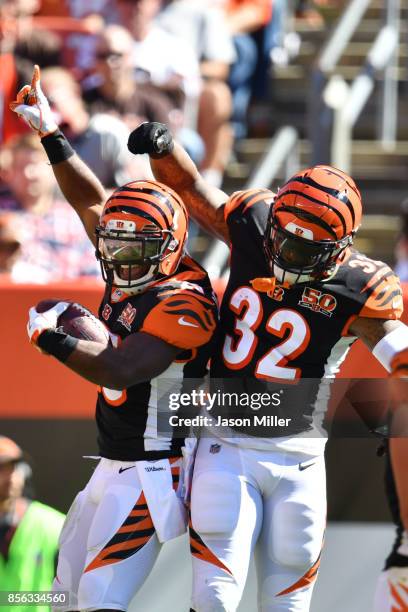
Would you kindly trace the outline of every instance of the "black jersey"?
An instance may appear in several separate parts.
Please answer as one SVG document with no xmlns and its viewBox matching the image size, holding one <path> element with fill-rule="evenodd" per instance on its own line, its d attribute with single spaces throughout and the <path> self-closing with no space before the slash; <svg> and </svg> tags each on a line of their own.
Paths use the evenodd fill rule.
<svg viewBox="0 0 408 612">
<path fill-rule="evenodd" d="M 155 379 L 135 385 L 121 391 L 99 388 L 96 411 L 99 450 L 102 457 L 127 461 L 156 459 L 180 455 L 184 439 L 157 436 L 158 400 L 161 384 L 165 385 L 168 379 L 173 385 L 179 381 L 181 386 L 185 377 L 199 379 L 205 375 L 212 345 L 212 338 L 218 315 L 216 302 L 209 279 L 204 270 L 190 258 L 184 257 L 176 274 L 162 280 L 144 292 L 131 296 L 120 290 L 107 288 L 99 310 L 99 316 L 109 329 L 112 342 L 117 345 L 130 334 L 141 331 L 153 335 L 181 349 L 180 353 L 167 371 Z"/>
<path fill-rule="evenodd" d="M 262 190 L 236 193 L 226 205 L 225 214 L 231 240 L 230 278 L 223 298 L 217 344 L 211 370 L 212 377 L 223 380 L 230 390 L 249 386 L 252 391 L 270 388 L 275 382 L 279 391 L 283 390 L 287 398 L 275 412 L 280 416 L 292 417 L 291 430 L 283 429 L 281 435 L 297 433 L 310 429 L 314 411 L 323 412 L 327 407 L 327 382 L 335 376 L 351 345 L 356 338 L 349 334 L 349 327 L 356 317 L 371 317 L 389 319 L 399 318 L 402 310 L 402 295 L 398 279 L 387 265 L 380 261 L 374 261 L 354 250 L 350 250 L 332 278 L 325 282 L 314 282 L 295 285 L 290 288 L 278 286 L 271 292 L 258 292 L 250 282 L 257 278 L 270 277 L 270 272 L 263 248 L 263 241 L 269 208 Z M 301 379 L 311 381 L 306 387 Z"/>
</svg>

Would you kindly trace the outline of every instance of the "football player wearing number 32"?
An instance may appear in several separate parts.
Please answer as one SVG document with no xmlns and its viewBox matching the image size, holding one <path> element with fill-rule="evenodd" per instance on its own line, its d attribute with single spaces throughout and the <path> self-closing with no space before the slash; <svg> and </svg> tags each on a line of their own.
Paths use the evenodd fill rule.
<svg viewBox="0 0 408 612">
<path fill-rule="evenodd" d="M 325 439 L 314 430 L 315 415 L 323 415 L 328 403 L 327 382 L 335 376 L 352 343 L 360 337 L 393 376 L 406 376 L 408 363 L 408 328 L 399 320 L 403 301 L 399 281 L 387 265 L 370 259 L 351 247 L 361 221 L 362 207 L 360 193 L 352 178 L 336 168 L 320 165 L 299 172 L 275 193 L 263 188 L 238 192 L 230 196 L 207 185 L 183 149 L 174 141 L 165 125 L 145 122 L 130 135 L 128 146 L 132 153 L 149 153 L 155 177 L 177 191 L 198 223 L 231 246 L 230 275 L 221 307 L 220 330 L 211 368 L 213 378 L 251 379 L 260 385 L 277 380 L 283 385 L 307 378 L 316 381 L 313 394 L 297 404 L 290 426 L 271 437 L 249 436 L 241 433 L 233 437 L 201 438 L 194 470 L 191 506 L 191 547 L 194 573 L 192 609 L 198 612 L 235 611 L 241 599 L 251 555 L 256 551 L 259 609 L 263 611 L 307 612 L 310 606 L 312 591 L 318 569 L 326 516 L 325 474 L 323 454 Z"/>
<path fill-rule="evenodd" d="M 185 377 L 200 378 L 205 374 L 210 352 L 212 334 L 216 326 L 217 308 L 211 285 L 205 271 L 184 252 L 188 220 L 183 202 L 171 189 L 155 181 L 135 181 L 115 190 L 106 203 L 104 190 L 89 168 L 79 159 L 55 124 L 48 103 L 40 87 L 39 70 L 36 66 L 31 85 L 23 87 L 12 107 L 39 135 L 61 189 L 80 217 L 90 238 L 95 244 L 106 288 L 98 314 L 109 330 L 112 345 L 76 339 L 56 329 L 57 319 L 69 304 L 60 302 L 43 314 L 31 308 L 28 332 L 32 343 L 99 387 L 96 411 L 100 460 L 90 481 L 75 499 L 61 533 L 59 558 L 54 590 L 70 592 L 70 605 L 57 609 L 101 612 L 108 610 L 126 610 L 130 601 L 150 572 L 160 550 L 160 544 L 183 533 L 187 529 L 185 494 L 189 488 L 187 476 L 193 455 L 194 440 L 157 434 L 158 398 L 166 395 L 166 385 L 181 385 Z"/>
</svg>

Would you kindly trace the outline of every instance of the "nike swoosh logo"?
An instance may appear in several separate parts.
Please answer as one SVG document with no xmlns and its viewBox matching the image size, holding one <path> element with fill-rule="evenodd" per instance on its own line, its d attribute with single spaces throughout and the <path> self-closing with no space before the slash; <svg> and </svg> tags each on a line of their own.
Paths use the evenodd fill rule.
<svg viewBox="0 0 408 612">
<path fill-rule="evenodd" d="M 131 466 L 127 467 L 123 468 L 124 467 L 119 468 L 119 473 L 121 473 L 125 471 L 136 467 L 137 466 Z"/>
<path fill-rule="evenodd" d="M 306 470 L 308 468 L 314 465 L 316 463 L 314 462 L 305 464 L 299 463 L 299 467 L 298 465 L 300 471 Z"/>
<path fill-rule="evenodd" d="M 197 328 L 200 326 L 185 320 L 184 316 L 178 319 L 178 322 L 180 325 L 193 327 Z"/>
</svg>

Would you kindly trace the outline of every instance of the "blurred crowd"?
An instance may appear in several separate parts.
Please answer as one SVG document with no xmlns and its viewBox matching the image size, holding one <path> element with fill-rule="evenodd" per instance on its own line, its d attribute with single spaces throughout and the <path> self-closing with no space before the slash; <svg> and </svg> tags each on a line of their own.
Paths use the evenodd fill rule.
<svg viewBox="0 0 408 612">
<path fill-rule="evenodd" d="M 22 85 L 30 82 L 33 65 L 38 63 L 42 70 L 42 86 L 60 126 L 78 153 L 97 175 L 108 191 L 128 181 L 151 176 L 148 160 L 129 155 L 126 146 L 128 133 L 143 121 L 165 122 L 187 150 L 208 182 L 221 187 L 225 169 L 234 152 L 234 144 L 248 135 L 248 108 L 269 98 L 271 61 L 287 56 L 285 41 L 289 23 L 296 17 L 311 22 L 319 21 L 318 7 L 338 0 L 156 0 L 0 0 L 0 273 L 8 273 L 15 282 L 45 282 L 98 274 L 93 251 L 74 214 L 55 190 L 52 173 L 38 144 L 22 121 L 8 108 Z"/>
</svg>

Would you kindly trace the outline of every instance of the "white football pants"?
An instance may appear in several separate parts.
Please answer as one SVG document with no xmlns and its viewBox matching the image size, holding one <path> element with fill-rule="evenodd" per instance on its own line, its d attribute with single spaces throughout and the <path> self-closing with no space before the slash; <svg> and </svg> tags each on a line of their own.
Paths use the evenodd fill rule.
<svg viewBox="0 0 408 612">
<path fill-rule="evenodd" d="M 105 608 L 126 611 L 130 601 L 142 585 L 151 571 L 161 548 L 137 470 L 135 461 L 130 462 L 101 459 L 85 489 L 78 494 L 69 511 L 60 536 L 57 573 L 53 586 L 53 592 L 69 591 L 69 606 L 54 608 L 60 612 L 71 610 L 91 611 Z M 171 471 L 172 489 L 177 490 L 179 483 L 180 459 L 163 460 Z M 151 471 L 158 462 L 151 462 Z"/>
<path fill-rule="evenodd" d="M 238 607 L 246 581 L 251 555 L 255 552 L 258 582 L 258 609 L 264 612 L 308 612 L 320 558 L 326 521 L 326 491 L 324 455 L 313 457 L 298 452 L 268 451 L 245 448 L 214 438 L 204 438 L 200 440 L 195 466 L 192 491 L 190 540 L 193 563 L 193 587 L 192 608 L 197 612 L 234 612 Z"/>
<path fill-rule="evenodd" d="M 376 587 L 373 612 L 401 612 L 408 611 L 408 567 L 391 567 L 380 574 Z"/>
</svg>

